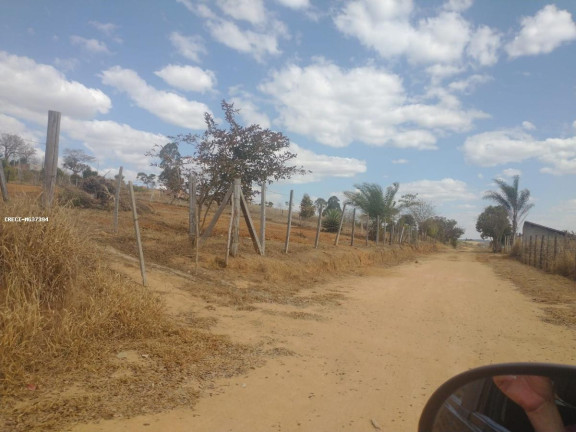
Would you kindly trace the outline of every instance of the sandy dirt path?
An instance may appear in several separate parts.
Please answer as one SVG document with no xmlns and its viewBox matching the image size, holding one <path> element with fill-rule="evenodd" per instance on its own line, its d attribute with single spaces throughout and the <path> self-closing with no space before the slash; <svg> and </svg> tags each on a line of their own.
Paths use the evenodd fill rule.
<svg viewBox="0 0 576 432">
<path fill-rule="evenodd" d="M 75 432 L 148 431 L 152 432 L 227 431 L 241 432 L 280 431 L 373 431 L 376 424 L 384 431 L 415 431 L 422 407 L 435 388 L 451 376 L 472 367 L 491 363 L 515 361 L 542 361 L 574 363 L 576 344 L 575 331 L 542 322 L 539 306 L 517 291 L 511 283 L 500 278 L 486 265 L 477 261 L 474 252 L 455 252 L 434 255 L 390 269 L 373 269 L 368 276 L 345 278 L 334 284 L 313 288 L 320 293 L 332 288 L 346 296 L 340 306 L 315 306 L 304 309 L 306 313 L 318 315 L 322 319 L 293 319 L 286 314 L 303 309 L 276 305 L 260 305 L 257 311 L 233 311 L 222 307 L 209 312 L 219 320 L 213 332 L 230 334 L 235 341 L 255 343 L 261 342 L 293 351 L 294 355 L 273 357 L 262 367 L 233 379 L 217 381 L 195 407 L 128 419 L 107 420 L 94 425 L 78 425 L 71 429 Z M 180 292 L 178 307 L 188 307 L 206 313 L 205 305 L 199 305 L 197 300 L 187 300 Z"/>
</svg>

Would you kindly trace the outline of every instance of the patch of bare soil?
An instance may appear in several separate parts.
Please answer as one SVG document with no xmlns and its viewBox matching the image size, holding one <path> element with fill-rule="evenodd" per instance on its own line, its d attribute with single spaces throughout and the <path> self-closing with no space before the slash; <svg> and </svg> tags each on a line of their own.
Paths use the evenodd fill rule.
<svg viewBox="0 0 576 432">
<path fill-rule="evenodd" d="M 533 301 L 545 305 L 542 319 L 546 322 L 576 328 L 576 281 L 572 281 L 565 277 L 551 274 L 527 265 L 507 256 L 485 253 L 478 255 L 478 259 L 489 264 L 497 274 L 513 282 L 519 290 Z"/>
</svg>

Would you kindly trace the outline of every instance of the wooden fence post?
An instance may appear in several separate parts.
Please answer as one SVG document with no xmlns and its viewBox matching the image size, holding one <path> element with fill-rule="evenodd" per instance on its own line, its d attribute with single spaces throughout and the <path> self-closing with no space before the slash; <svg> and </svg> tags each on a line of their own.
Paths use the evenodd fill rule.
<svg viewBox="0 0 576 432">
<path fill-rule="evenodd" d="M 238 253 L 239 241 L 239 232 L 240 216 L 241 208 L 240 210 L 241 203 L 240 205 L 241 196 L 240 198 L 241 186 L 240 179 L 235 179 L 233 189 L 233 205 L 234 209 L 233 218 L 232 236 L 231 253 L 232 257 L 236 257 Z"/>
<path fill-rule="evenodd" d="M 189 178 L 189 235 L 190 239 L 192 239 L 194 244 L 198 242 L 197 233 L 198 216 L 197 207 L 197 194 L 196 181 L 194 175 L 190 173 Z"/>
<path fill-rule="evenodd" d="M 0 187 L 3 199 L 5 202 L 9 201 L 9 197 L 7 189 L 6 180 L 3 168 L 2 161 L 1 159 L 0 162 Z"/>
<path fill-rule="evenodd" d="M 56 179 L 57 175 L 58 155 L 61 113 L 56 111 L 48 111 L 48 118 L 46 148 L 44 170 L 43 197 L 43 204 L 45 208 L 50 208 L 53 201 Z"/>
<path fill-rule="evenodd" d="M 135 231 L 136 237 L 139 256 L 140 266 L 143 286 L 147 286 L 145 267 L 143 252 L 138 221 L 138 217 L 137 213 L 135 196 L 134 195 L 133 186 L 131 181 L 129 181 L 129 187 L 132 205 L 132 209 Z"/>
<path fill-rule="evenodd" d="M 119 206 L 120 194 L 120 190 L 122 183 L 122 176 L 123 168 L 121 165 L 119 169 L 118 177 L 115 194 L 115 206 L 114 211 L 113 224 L 114 234 L 118 234 L 118 220 Z"/>
<path fill-rule="evenodd" d="M 341 219 L 339 225 L 339 226 L 335 240 L 335 245 L 338 245 L 340 235 L 343 224 L 345 212 L 346 207 L 347 203 L 344 203 L 344 205 L 342 209 Z"/>
<path fill-rule="evenodd" d="M 266 214 L 266 181 L 263 181 L 261 187 L 261 207 L 260 222 L 261 220 L 260 227 L 260 240 L 262 255 L 265 255 L 265 248 Z"/>
<path fill-rule="evenodd" d="M 405 227 L 405 225 L 403 225 L 402 228 L 400 235 L 399 242 L 399 244 L 402 244 L 403 238 Z"/>
<path fill-rule="evenodd" d="M 394 240 L 393 240 L 395 232 L 395 225 L 393 225 L 391 226 L 390 237 L 390 245 L 392 245 Z"/>
<path fill-rule="evenodd" d="M 319 214 L 317 224 L 316 234 L 315 239 L 315 243 L 314 248 L 318 248 L 319 241 L 319 237 L 321 225 L 322 213 L 323 207 L 324 206 L 320 205 L 319 210 Z"/>
<path fill-rule="evenodd" d="M 532 265 L 532 235 L 529 236 L 528 253 L 528 265 Z"/>
<path fill-rule="evenodd" d="M 544 235 L 541 236 L 540 251 L 539 264 L 539 268 L 542 269 L 543 267 L 543 251 L 544 239 Z"/>
<path fill-rule="evenodd" d="M 354 246 L 355 232 L 355 218 L 356 208 L 353 208 L 352 223 L 351 243 L 351 246 Z"/>
<path fill-rule="evenodd" d="M 292 213 L 293 194 L 293 190 L 291 190 L 290 193 L 288 216 L 287 228 L 285 244 L 284 253 L 288 253 L 289 243 L 290 233 L 291 229 Z"/>
<path fill-rule="evenodd" d="M 377 216 L 376 221 L 376 245 L 377 247 L 379 243 L 380 227 L 380 220 L 379 216 Z"/>
<path fill-rule="evenodd" d="M 557 264 L 557 236 L 555 236 L 554 239 L 554 246 L 553 257 L 553 261 L 554 271 L 556 270 Z"/>
<path fill-rule="evenodd" d="M 366 246 L 370 245 L 369 244 L 369 220 L 370 222 L 369 216 L 366 221 L 366 237 L 365 235 Z"/>
</svg>

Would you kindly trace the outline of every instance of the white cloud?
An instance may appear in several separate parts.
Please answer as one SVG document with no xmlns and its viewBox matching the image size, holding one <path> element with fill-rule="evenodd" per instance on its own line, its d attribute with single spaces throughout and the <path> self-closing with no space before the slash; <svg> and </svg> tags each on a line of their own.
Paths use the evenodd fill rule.
<svg viewBox="0 0 576 432">
<path fill-rule="evenodd" d="M 460 200 L 465 201 L 470 201 L 479 199 L 478 195 L 470 191 L 466 183 L 462 181 L 449 178 L 445 178 L 441 180 L 422 180 L 406 183 L 401 183 L 399 191 L 399 195 L 408 194 L 418 194 L 419 197 L 434 204 Z"/>
<path fill-rule="evenodd" d="M 267 15 L 264 5 L 263 0 L 217 0 L 216 2 L 219 8 L 227 15 L 237 20 L 244 20 L 253 24 L 260 24 L 266 21 Z"/>
<path fill-rule="evenodd" d="M 206 54 L 207 52 L 202 39 L 200 36 L 185 36 L 177 32 L 172 32 L 169 38 L 172 44 L 182 56 L 188 59 L 200 63 L 200 54 Z"/>
<path fill-rule="evenodd" d="M 563 10 L 558 10 L 555 5 L 548 5 L 541 9 L 534 17 L 524 17 L 522 20 L 522 27 L 520 31 L 513 41 L 506 46 L 506 50 L 510 57 L 516 57 L 528 55 L 534 55 L 550 53 L 564 43 L 571 41 L 576 39 L 576 25 L 573 21 L 570 12 Z"/>
<path fill-rule="evenodd" d="M 96 21 L 90 21 L 89 24 L 96 28 L 99 31 L 112 40 L 117 43 L 122 43 L 122 39 L 115 34 L 118 29 L 120 27 L 112 23 L 103 23 Z"/>
<path fill-rule="evenodd" d="M 550 138 L 543 140 L 538 140 L 522 130 L 514 129 L 488 132 L 468 137 L 462 147 L 466 159 L 470 162 L 482 166 L 495 166 L 510 163 L 516 163 L 529 159 L 538 159 L 544 166 L 541 172 L 557 175 L 576 174 L 576 137 L 564 138 Z"/>
<path fill-rule="evenodd" d="M 392 163 L 395 164 L 404 164 L 408 163 L 408 160 L 404 159 L 395 159 L 397 160 L 392 160 Z"/>
<path fill-rule="evenodd" d="M 216 77 L 213 71 L 208 70 L 204 70 L 198 67 L 192 66 L 187 66 L 169 65 L 154 73 L 170 85 L 176 88 L 187 91 L 206 92 L 204 91 L 212 90 L 216 84 Z"/>
<path fill-rule="evenodd" d="M 511 178 L 517 175 L 520 176 L 522 173 L 522 171 L 518 169 L 509 168 L 502 171 L 501 176 L 509 178 Z"/>
<path fill-rule="evenodd" d="M 284 6 L 294 9 L 304 9 L 309 7 L 310 5 L 309 0 L 278 0 L 276 1 Z"/>
<path fill-rule="evenodd" d="M 245 124 L 255 124 L 260 125 L 264 129 L 271 128 L 271 122 L 269 118 L 265 113 L 261 112 L 254 102 L 251 100 L 251 96 L 249 94 L 240 92 L 239 96 L 234 96 L 229 100 L 234 104 L 234 108 L 239 110 L 239 115 L 243 120 Z"/>
<path fill-rule="evenodd" d="M 499 33 L 492 29 L 486 26 L 482 26 L 476 30 L 472 36 L 467 49 L 468 55 L 477 61 L 480 65 L 487 66 L 491 66 L 497 63 L 498 59 L 498 51 L 501 45 L 501 37 Z"/>
<path fill-rule="evenodd" d="M 440 103 L 431 106 L 421 103 L 409 103 L 399 76 L 373 67 L 362 67 L 346 70 L 322 60 L 304 68 L 291 64 L 284 69 L 273 72 L 269 80 L 258 87 L 261 91 L 275 98 L 280 116 L 278 121 L 291 131 L 310 136 L 324 144 L 336 147 L 344 147 L 357 140 L 374 145 L 388 145 L 406 148 L 435 149 L 436 131 L 464 131 L 470 128 L 474 119 L 484 116 L 481 112 L 465 111 L 457 102 L 450 107 Z"/>
<path fill-rule="evenodd" d="M 100 113 L 105 114 L 111 109 L 111 99 L 100 90 L 87 87 L 75 81 L 70 81 L 61 73 L 50 65 L 40 64 L 29 58 L 12 55 L 0 50 L 0 104 L 4 113 L 33 121 L 40 124 L 45 124 L 48 110 L 60 111 L 63 115 L 67 115 L 82 119 L 89 119 Z"/>
<path fill-rule="evenodd" d="M 528 121 L 524 121 L 523 123 L 522 121 L 522 127 L 526 130 L 535 130 L 536 128 L 534 124 Z"/>
<path fill-rule="evenodd" d="M 4 133 L 16 135 L 30 142 L 38 151 L 45 140 L 45 131 L 38 131 L 32 130 L 16 118 L 0 113 L 0 133 Z"/>
<path fill-rule="evenodd" d="M 444 9 L 451 11 L 454 11 L 459 12 L 464 11 L 468 9 L 472 6 L 473 2 L 473 0 L 448 0 L 444 5 Z"/>
<path fill-rule="evenodd" d="M 164 144 L 169 140 L 164 136 L 134 129 L 128 125 L 109 121 L 80 121 L 64 117 L 61 126 L 61 133 L 75 140 L 79 141 L 95 155 L 99 161 L 117 161 L 119 165 L 123 162 L 141 170 L 149 169 L 150 159 L 144 155 L 156 144 Z"/>
<path fill-rule="evenodd" d="M 205 1 L 201 3 L 193 3 L 189 0 L 176 0 L 189 10 L 204 19 L 205 24 L 213 38 L 219 42 L 237 51 L 253 56 L 258 62 L 270 55 L 277 55 L 281 53 L 278 44 L 279 38 L 289 38 L 288 30 L 282 22 L 272 17 L 266 10 L 262 0 L 217 0 L 216 4 L 222 12 L 234 20 L 225 19 L 217 15 L 206 3 L 211 4 Z M 244 21 L 250 25 L 251 29 L 241 27 L 233 20 Z"/>
<path fill-rule="evenodd" d="M 366 162 L 360 159 L 331 156 L 322 154 L 318 154 L 303 148 L 294 143 L 290 143 L 290 151 L 298 155 L 293 163 L 299 166 L 303 166 L 304 169 L 312 171 L 312 173 L 301 176 L 296 176 L 288 181 L 290 183 L 308 183 L 322 180 L 328 177 L 342 177 L 349 178 L 362 173 L 366 172 Z"/>
<path fill-rule="evenodd" d="M 482 64 L 491 63 L 493 60 L 495 47 L 498 43 L 495 33 L 486 28 L 474 33 L 472 27 L 459 13 L 470 6 L 471 1 L 449 1 L 437 16 L 420 19 L 415 25 L 410 22 L 413 10 L 412 1 L 355 0 L 347 3 L 335 18 L 335 24 L 340 31 L 356 38 L 367 47 L 374 49 L 384 58 L 405 55 L 412 63 L 455 63 L 461 60 L 468 44 L 473 41 L 468 53 Z"/>
<path fill-rule="evenodd" d="M 277 55 L 281 52 L 278 46 L 278 38 L 283 32 L 282 26 L 278 28 L 278 31 L 262 32 L 241 29 L 233 22 L 227 20 L 219 19 L 218 20 L 208 21 L 207 25 L 212 36 L 221 43 L 233 49 L 243 53 L 252 55 L 255 59 L 261 61 L 266 55 Z"/>
<path fill-rule="evenodd" d="M 448 88 L 451 90 L 460 92 L 465 93 L 469 93 L 473 91 L 477 86 L 490 81 L 494 78 L 490 77 L 492 76 L 475 74 L 475 75 L 470 76 L 463 80 L 453 82 L 448 85 Z"/>
<path fill-rule="evenodd" d="M 204 112 L 211 112 L 205 104 L 187 99 L 174 93 L 167 92 L 158 90 L 148 85 L 135 71 L 116 66 L 102 72 L 102 82 L 128 94 L 128 95 L 137 105 L 169 123 L 179 126 L 191 129 L 200 129 L 204 127 Z"/>
<path fill-rule="evenodd" d="M 79 46 L 83 49 L 91 53 L 100 54 L 111 54 L 107 47 L 105 43 L 100 41 L 96 39 L 88 39 L 75 35 L 70 37 L 71 44 Z"/>
</svg>

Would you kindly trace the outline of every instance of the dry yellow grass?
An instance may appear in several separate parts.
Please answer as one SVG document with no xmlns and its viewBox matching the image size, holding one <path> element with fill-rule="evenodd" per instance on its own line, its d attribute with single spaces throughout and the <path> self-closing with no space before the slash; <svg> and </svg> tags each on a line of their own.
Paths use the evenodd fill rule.
<svg viewBox="0 0 576 432">
<path fill-rule="evenodd" d="M 2 222 L 0 233 L 0 397 L 0 430 L 24 431 L 57 429 L 72 419 L 96 419 L 114 415 L 131 415 L 194 402 L 198 395 L 198 388 L 177 385 L 185 379 L 202 381 L 203 377 L 228 375 L 239 372 L 256 360 L 248 360 L 254 349 L 231 343 L 227 338 L 213 335 L 193 327 L 181 328 L 165 315 L 162 303 L 156 295 L 108 268 L 75 213 L 60 207 L 45 211 L 29 198 L 17 198 L 0 208 L 0 221 L 6 216 L 48 216 L 48 222 Z M 122 350 L 145 354 L 146 363 L 118 364 L 117 353 Z M 138 395 L 141 389 L 147 389 L 147 403 L 143 404 Z"/>
<path fill-rule="evenodd" d="M 103 246 L 112 247 L 127 255 L 137 256 L 130 212 L 120 212 L 120 233 L 112 234 L 112 215 L 110 211 L 56 207 L 47 213 L 35 203 L 38 195 L 34 190 L 26 190 L 28 198 L 14 194 L 11 202 L 0 207 L 0 392 L 0 430 L 20 431 L 61 430 L 68 422 L 127 416 L 194 404 L 206 383 L 217 376 L 229 376 L 261 363 L 264 356 L 277 355 L 257 346 L 253 347 L 232 343 L 228 338 L 209 333 L 210 323 L 191 316 L 184 323 L 166 315 L 163 304 L 153 292 L 109 267 L 111 256 L 105 254 Z M 147 265 L 161 265 L 182 273 L 182 289 L 208 302 L 246 310 L 271 302 L 300 305 L 339 301 L 339 294 L 326 289 L 319 293 L 303 290 L 321 282 L 328 282 L 345 273 L 359 273 L 372 264 L 391 265 L 436 248 L 432 245 L 367 248 L 359 238 L 357 247 L 349 246 L 350 237 L 343 236 L 339 247 L 333 246 L 334 235 L 323 233 L 319 250 L 313 249 L 314 223 L 293 227 L 289 255 L 283 253 L 285 226 L 281 215 L 272 215 L 278 223 L 269 220 L 265 258 L 256 254 L 243 226 L 240 255 L 223 267 L 228 219 L 224 216 L 217 226 L 213 236 L 200 250 L 200 273 L 194 276 L 193 250 L 187 235 L 187 207 L 151 202 L 151 212 L 141 215 L 140 222 Z M 3 222 L 5 216 L 47 216 L 50 222 L 14 223 Z M 298 312 L 293 319 L 315 319 L 313 315 Z M 113 260 L 124 260 L 115 253 Z"/>
</svg>

